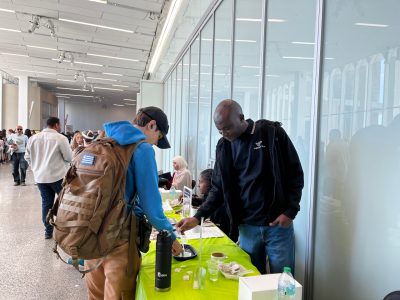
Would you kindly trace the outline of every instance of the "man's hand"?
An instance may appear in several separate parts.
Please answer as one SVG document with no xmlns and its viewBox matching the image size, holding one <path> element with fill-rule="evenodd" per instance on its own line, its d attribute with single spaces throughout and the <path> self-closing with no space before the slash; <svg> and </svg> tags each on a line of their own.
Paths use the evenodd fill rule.
<svg viewBox="0 0 400 300">
<path fill-rule="evenodd" d="M 270 226 L 274 226 L 278 225 L 282 227 L 286 228 L 291 225 L 291 223 L 294 221 L 285 215 L 283 214 L 282 214 L 276 218 L 272 223 L 269 223 Z"/>
<path fill-rule="evenodd" d="M 198 225 L 199 225 L 197 218 L 193 217 L 188 217 L 190 218 L 185 218 L 179 221 L 175 226 L 178 232 L 182 234 L 184 234 L 184 232 L 193 228 Z"/>
<path fill-rule="evenodd" d="M 177 240 L 173 241 L 172 246 L 172 255 L 176 256 L 183 252 L 183 250 L 182 245 L 178 242 L 180 241 Z"/>
</svg>

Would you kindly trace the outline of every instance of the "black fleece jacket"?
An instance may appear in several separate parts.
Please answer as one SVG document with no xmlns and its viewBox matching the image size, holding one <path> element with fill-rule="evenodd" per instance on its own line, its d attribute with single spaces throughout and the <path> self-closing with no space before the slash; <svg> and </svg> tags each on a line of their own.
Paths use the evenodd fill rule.
<svg viewBox="0 0 400 300">
<path fill-rule="evenodd" d="M 251 132 L 254 148 L 260 145 L 264 146 L 256 151 L 263 151 L 261 161 L 263 168 L 262 179 L 257 181 L 266 186 L 264 198 L 266 203 L 264 211 L 266 216 L 263 224 L 256 224 L 267 226 L 269 222 L 274 221 L 280 214 L 284 214 L 293 220 L 300 209 L 299 205 L 304 184 L 304 176 L 299 158 L 293 144 L 279 122 L 274 122 L 266 120 L 259 120 L 254 123 L 249 119 L 249 124 L 255 124 Z M 241 192 L 238 183 L 238 178 L 233 163 L 231 143 L 222 137 L 218 143 L 216 149 L 216 160 L 212 180 L 212 186 L 210 190 L 206 201 L 197 212 L 195 216 L 199 221 L 202 217 L 208 217 L 225 202 L 231 225 L 231 230 L 236 228 L 243 223 L 243 204 L 240 198 Z M 248 160 L 249 165 L 252 160 Z M 251 224 L 249 220 L 246 223 Z"/>
</svg>

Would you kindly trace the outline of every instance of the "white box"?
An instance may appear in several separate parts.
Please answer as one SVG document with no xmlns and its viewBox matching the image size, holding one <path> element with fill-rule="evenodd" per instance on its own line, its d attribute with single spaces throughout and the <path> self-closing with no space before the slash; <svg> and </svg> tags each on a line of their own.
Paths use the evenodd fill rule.
<svg viewBox="0 0 400 300">
<path fill-rule="evenodd" d="M 238 300 L 277 300 L 278 296 L 277 291 L 279 276 L 282 274 L 278 273 L 279 274 L 270 274 L 264 275 L 243 277 L 239 277 L 239 287 Z M 296 281 L 296 291 L 294 299 L 297 300 L 302 300 L 302 285 Z"/>
</svg>

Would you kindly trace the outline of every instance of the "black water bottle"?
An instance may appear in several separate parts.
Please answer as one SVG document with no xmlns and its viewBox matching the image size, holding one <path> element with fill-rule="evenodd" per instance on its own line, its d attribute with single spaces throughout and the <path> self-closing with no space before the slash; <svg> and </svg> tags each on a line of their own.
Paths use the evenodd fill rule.
<svg viewBox="0 0 400 300">
<path fill-rule="evenodd" d="M 171 286 L 171 271 L 172 249 L 172 240 L 171 235 L 167 230 L 163 230 L 159 232 L 157 237 L 156 248 L 156 254 L 155 277 L 155 287 L 156 291 L 169 291 Z"/>
</svg>

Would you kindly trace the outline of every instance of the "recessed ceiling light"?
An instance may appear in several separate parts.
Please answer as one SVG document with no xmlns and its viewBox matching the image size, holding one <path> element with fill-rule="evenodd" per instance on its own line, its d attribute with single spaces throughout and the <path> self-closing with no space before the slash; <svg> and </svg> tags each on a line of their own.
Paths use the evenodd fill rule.
<svg viewBox="0 0 400 300">
<path fill-rule="evenodd" d="M 61 21 L 78 24 L 83 25 L 84 25 L 101 28 L 106 29 L 107 29 L 124 32 L 129 33 L 134 33 L 134 31 L 130 30 L 113 27 L 105 26 L 97 24 L 90 23 L 73 20 L 69 19 L 59 18 L 59 21 Z"/>
<path fill-rule="evenodd" d="M 119 87 L 123 87 L 127 88 L 130 86 L 122 85 L 113 84 L 112 86 Z"/>
<path fill-rule="evenodd" d="M 29 57 L 29 56 L 25 54 L 21 54 L 11 53 L 4 52 L 0 53 L 0 54 L 5 55 L 14 56 L 25 57 Z"/>
<path fill-rule="evenodd" d="M 354 25 L 359 26 L 374 27 L 385 28 L 390 26 L 385 24 L 384 24 L 368 23 L 354 23 Z"/>
<path fill-rule="evenodd" d="M 236 18 L 236 21 L 241 21 L 256 22 L 261 22 L 262 20 L 263 19 L 248 18 Z"/>
<path fill-rule="evenodd" d="M 122 99 L 125 101 L 131 101 L 136 102 L 136 100 L 134 99 Z"/>
<path fill-rule="evenodd" d="M 119 60 L 131 61 L 135 62 L 139 62 L 140 61 L 136 59 L 124 58 L 112 56 L 104 55 L 89 53 L 87 53 L 88 56 L 92 56 L 106 58 L 114 59 Z"/>
<path fill-rule="evenodd" d="M 7 9 L 1 8 L 0 8 L 0 11 L 5 12 L 16 13 L 14 12 L 16 11 Z"/>
<path fill-rule="evenodd" d="M 294 44 L 307 45 L 315 45 L 315 43 L 313 42 L 304 42 L 298 41 L 294 41 L 290 43 Z"/>
<path fill-rule="evenodd" d="M 107 81 L 111 81 L 115 82 L 118 80 L 112 79 L 103 78 L 91 77 L 86 77 L 89 79 L 102 80 Z"/>
<path fill-rule="evenodd" d="M 32 48 L 41 49 L 45 50 L 58 51 L 56 48 L 42 47 L 41 46 L 27 45 L 27 47 Z"/>
<path fill-rule="evenodd" d="M 25 72 L 36 73 L 41 74 L 56 75 L 56 73 L 47 72 L 37 71 L 30 70 L 18 69 L 11 69 L 15 71 Z"/>
<path fill-rule="evenodd" d="M 125 105 L 119 104 L 113 104 L 114 106 L 118 106 L 123 107 Z"/>
<path fill-rule="evenodd" d="M 68 94 L 56 93 L 56 95 L 65 96 L 79 97 L 83 97 L 92 98 L 95 96 L 88 95 L 84 95 L 72 94 Z"/>
<path fill-rule="evenodd" d="M 95 89 L 111 90 L 118 91 L 125 91 L 123 89 L 119 89 L 111 88 L 102 87 L 94 86 Z"/>
<path fill-rule="evenodd" d="M 5 31 L 16 32 L 20 33 L 22 31 L 18 30 L 5 28 L 1 28 L 0 26 L 0 30 Z"/>
<path fill-rule="evenodd" d="M 57 79 L 57 81 L 70 82 L 77 82 L 75 80 L 65 79 Z"/>
<path fill-rule="evenodd" d="M 123 74 L 109 73 L 104 72 L 101 74 L 105 75 L 116 76 L 123 76 Z"/>
<path fill-rule="evenodd" d="M 57 89 L 66 90 L 82 91 L 89 91 L 86 89 L 78 89 L 74 88 L 62 87 L 56 87 Z"/>
</svg>

